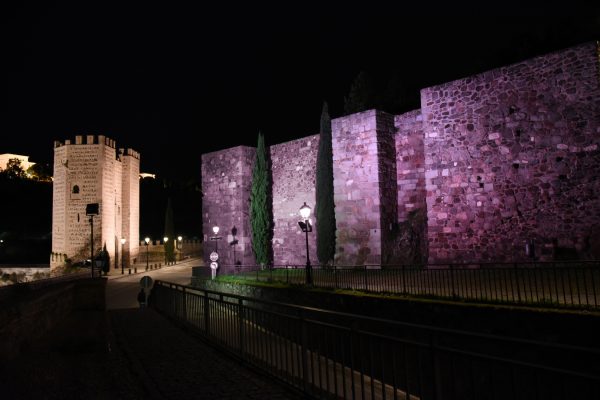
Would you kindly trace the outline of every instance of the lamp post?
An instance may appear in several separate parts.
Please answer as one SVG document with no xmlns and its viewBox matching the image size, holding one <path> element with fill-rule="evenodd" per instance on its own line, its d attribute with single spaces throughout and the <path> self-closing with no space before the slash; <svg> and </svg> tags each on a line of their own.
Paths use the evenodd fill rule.
<svg viewBox="0 0 600 400">
<path fill-rule="evenodd" d="M 164 239 L 164 245 L 165 261 L 165 267 L 167 264 L 167 243 L 169 238 L 165 236 L 163 239 Z"/>
<path fill-rule="evenodd" d="M 177 248 L 179 251 L 179 261 L 183 260 L 182 259 L 182 255 L 181 253 L 182 247 L 182 236 L 178 236 L 177 239 Z"/>
<path fill-rule="evenodd" d="M 219 226 L 213 226 L 212 230 L 214 234 L 214 236 L 209 239 L 216 241 L 215 242 L 215 252 L 219 253 L 218 252 L 218 243 L 217 241 L 222 238 L 218 236 L 217 236 L 219 232 L 220 229 Z"/>
<path fill-rule="evenodd" d="M 93 239 L 94 241 L 93 228 L 93 215 L 99 215 L 99 203 L 91 203 L 86 205 L 86 215 L 90 217 L 89 221 L 91 228 L 90 240 L 91 252 L 91 277 L 94 278 L 94 246 Z"/>
<path fill-rule="evenodd" d="M 122 270 L 122 274 L 124 274 L 124 259 L 125 261 L 124 252 L 124 244 L 126 243 L 126 239 L 125 238 L 121 238 L 120 243 L 121 241 L 121 258 Z"/>
<path fill-rule="evenodd" d="M 304 221 L 299 221 L 298 223 L 301 229 L 306 235 L 306 285 L 312 285 L 312 267 L 310 263 L 309 253 L 308 238 L 308 233 L 312 231 L 312 226 L 310 222 L 309 217 L 311 212 L 311 208 L 304 202 L 303 206 L 300 208 L 299 212 L 301 216 Z"/>
<path fill-rule="evenodd" d="M 151 238 L 147 237 L 144 239 L 147 251 L 147 256 L 146 271 L 148 271 L 149 267 L 149 256 L 148 247 L 149 245 L 150 239 Z"/>
</svg>

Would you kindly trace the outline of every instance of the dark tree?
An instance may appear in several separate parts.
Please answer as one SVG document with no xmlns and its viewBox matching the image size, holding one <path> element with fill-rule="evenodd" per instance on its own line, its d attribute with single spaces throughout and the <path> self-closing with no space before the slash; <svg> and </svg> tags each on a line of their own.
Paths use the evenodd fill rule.
<svg viewBox="0 0 600 400">
<path fill-rule="evenodd" d="M 10 158 L 7 164 L 6 169 L 2 170 L 1 173 L 5 178 L 10 179 L 22 179 L 26 177 L 25 171 L 23 169 L 21 165 L 21 161 L 17 158 Z"/>
<path fill-rule="evenodd" d="M 354 80 L 351 86 L 349 94 L 344 100 L 344 111 L 346 115 L 349 114 L 360 112 L 376 107 L 375 92 L 375 86 L 371 78 L 368 73 L 361 71 Z"/>
<path fill-rule="evenodd" d="M 333 179 L 333 162 L 332 141 L 331 120 L 328 111 L 328 106 L 326 102 L 323 105 L 320 124 L 320 136 L 317 160 L 316 183 L 316 200 L 315 215 L 317 219 L 317 255 L 321 266 L 333 263 L 335 252 L 336 230 Z"/>
<path fill-rule="evenodd" d="M 27 173 L 31 176 L 31 179 L 40 181 L 45 182 L 52 182 L 52 173 L 50 168 L 48 164 L 35 163 L 27 169 Z"/>
<path fill-rule="evenodd" d="M 170 262 L 175 261 L 175 253 L 174 248 L 175 240 L 175 234 L 173 214 L 172 203 L 170 196 L 167 201 L 167 204 L 165 216 L 165 223 L 164 236 L 168 238 L 168 241 L 164 245 L 165 250 L 166 254 L 166 260 Z"/>
<path fill-rule="evenodd" d="M 270 254 L 271 222 L 269 202 L 269 168 L 267 155 L 263 135 L 259 133 L 255 160 L 253 170 L 250 203 L 250 217 L 252 232 L 252 247 L 255 255 L 256 263 L 263 266 L 269 264 Z"/>
<path fill-rule="evenodd" d="M 387 82 L 382 92 L 380 103 L 377 107 L 385 111 L 394 114 L 398 114 L 404 111 L 409 105 L 408 92 L 403 82 L 398 73 L 394 73 Z"/>
</svg>

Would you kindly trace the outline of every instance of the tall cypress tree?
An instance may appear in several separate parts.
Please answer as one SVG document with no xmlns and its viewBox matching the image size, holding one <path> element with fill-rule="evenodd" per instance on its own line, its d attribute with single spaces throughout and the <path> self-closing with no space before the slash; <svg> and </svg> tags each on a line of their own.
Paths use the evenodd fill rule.
<svg viewBox="0 0 600 400">
<path fill-rule="evenodd" d="M 269 169 L 267 155 L 264 142 L 264 137 L 259 131 L 255 162 L 253 169 L 250 204 L 250 218 L 252 230 L 252 246 L 256 259 L 256 263 L 263 266 L 269 263 L 270 249 L 270 235 L 271 221 L 269 213 L 268 195 L 269 191 Z"/>
<path fill-rule="evenodd" d="M 165 223 L 164 236 L 168 238 L 168 240 L 165 244 L 166 260 L 171 262 L 175 260 L 175 253 L 174 249 L 175 241 L 175 232 L 174 227 L 173 212 L 171 199 L 169 196 L 167 203 L 166 211 L 165 216 Z"/>
<path fill-rule="evenodd" d="M 331 121 L 328 111 L 328 106 L 326 102 L 323 105 L 320 124 L 320 136 L 317 160 L 316 183 L 316 200 L 315 215 L 317 219 L 317 255 L 321 265 L 325 265 L 329 264 L 333 261 L 335 253 L 336 228 L 333 181 L 333 161 L 332 142 Z"/>
<path fill-rule="evenodd" d="M 350 114 L 364 111 L 376 107 L 375 94 L 375 86 L 370 76 L 367 72 L 361 71 L 354 80 L 351 86 L 348 96 L 344 98 L 344 110 L 345 114 Z"/>
</svg>

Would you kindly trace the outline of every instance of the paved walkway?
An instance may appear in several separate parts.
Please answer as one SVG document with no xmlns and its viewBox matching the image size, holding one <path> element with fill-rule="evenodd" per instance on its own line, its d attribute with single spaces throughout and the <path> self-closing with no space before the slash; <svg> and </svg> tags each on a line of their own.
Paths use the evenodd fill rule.
<svg viewBox="0 0 600 400">
<path fill-rule="evenodd" d="M 0 399 L 212 399 L 216 400 L 235 399 L 301 399 L 306 397 L 289 390 L 272 379 L 246 367 L 234 359 L 217 351 L 184 330 L 179 328 L 151 309 L 121 308 L 119 302 L 114 302 L 108 311 L 90 311 L 74 313 L 45 336 L 44 340 L 34 344 L 17 359 L 0 366 Z M 142 277 L 136 276 L 109 279 L 107 293 L 112 284 L 123 285 L 130 279 L 137 282 Z M 186 268 L 191 271 L 191 263 L 170 269 L 180 279 Z M 162 268 L 159 279 L 168 280 L 168 268 Z M 139 288 L 133 287 L 134 295 Z"/>
<path fill-rule="evenodd" d="M 109 312 L 111 325 L 119 347 L 123 352 L 137 381 L 141 383 L 149 398 L 172 399 L 300 399 L 305 397 L 289 391 L 284 387 L 272 382 L 271 378 L 259 374 L 243 366 L 166 321 L 164 317 L 150 309 L 141 310 L 118 310 Z"/>
</svg>

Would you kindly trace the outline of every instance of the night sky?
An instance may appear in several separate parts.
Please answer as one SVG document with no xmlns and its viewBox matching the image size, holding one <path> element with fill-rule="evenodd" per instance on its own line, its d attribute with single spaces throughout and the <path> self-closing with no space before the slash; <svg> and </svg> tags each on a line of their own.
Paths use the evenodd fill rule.
<svg viewBox="0 0 600 400">
<path fill-rule="evenodd" d="M 418 107 L 419 89 L 587 41 L 600 39 L 600 10 L 567 10 L 552 6 L 524 8 L 504 2 L 494 11 L 505 14 L 521 11 L 521 16 L 486 15 L 482 10 L 462 9 L 453 3 L 440 8 L 430 6 L 416 12 L 399 3 L 395 8 L 369 2 L 360 8 L 350 4 L 326 6 L 301 2 L 282 2 L 277 6 L 223 4 L 192 8 L 169 2 L 130 5 L 101 2 L 81 2 L 68 5 L 51 2 L 42 6 L 24 6 L 0 11 L 1 72 L 0 151 L 30 155 L 33 162 L 52 162 L 52 140 L 72 139 L 76 134 L 103 134 L 117 140 L 119 146 L 132 147 L 142 153 L 142 170 L 171 178 L 200 178 L 200 154 L 241 144 L 255 145 L 258 131 L 262 130 L 269 145 L 317 133 L 323 99 L 329 102 L 332 117 L 343 116 L 343 99 L 358 71 L 365 70 L 382 83 L 395 73 L 406 88 L 405 111 Z"/>
</svg>

